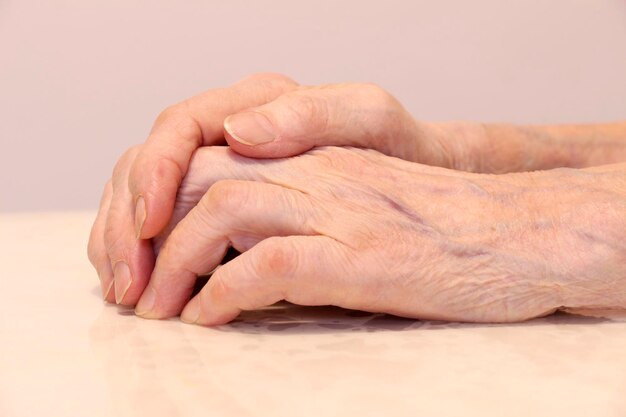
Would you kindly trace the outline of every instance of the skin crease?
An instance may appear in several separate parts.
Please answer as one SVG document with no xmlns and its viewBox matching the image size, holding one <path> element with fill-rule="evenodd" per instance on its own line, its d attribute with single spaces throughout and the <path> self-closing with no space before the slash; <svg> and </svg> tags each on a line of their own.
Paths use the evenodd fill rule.
<svg viewBox="0 0 626 417">
<path fill-rule="evenodd" d="M 88 252 L 100 278 L 105 299 L 113 303 L 117 291 L 119 303 L 134 306 L 146 287 L 155 261 L 150 239 L 136 240 L 135 229 L 138 224 L 142 238 L 156 237 L 154 242 L 157 249 L 176 223 L 199 199 L 197 195 L 202 186 L 185 201 L 186 191 L 193 182 L 186 179 L 179 190 L 183 176 L 195 178 L 194 172 L 188 169 L 192 154 L 199 146 L 219 144 L 226 140 L 235 152 L 254 157 L 272 158 L 295 155 L 316 146 L 333 145 L 368 147 L 406 160 L 468 171 L 499 173 L 553 168 L 559 166 L 584 167 L 626 160 L 626 123 L 572 126 L 528 126 L 494 125 L 466 122 L 430 123 L 414 120 L 393 97 L 378 87 L 370 84 L 344 84 L 313 87 L 300 86 L 286 77 L 274 74 L 258 74 L 225 89 L 212 90 L 167 109 L 158 118 L 146 144 L 130 149 L 117 164 L 111 181 L 105 188 L 100 211 L 92 230 Z M 253 112 L 263 114 L 271 121 L 276 134 L 275 141 L 252 147 L 241 143 L 223 127 L 227 115 Z M 128 286 L 113 285 L 113 273 L 120 264 L 128 264 L 132 280 Z M 225 178 L 232 178 L 234 167 L 218 158 L 207 162 Z M 146 215 L 136 217 L 135 206 L 141 196 L 145 201 Z M 519 174 L 535 182 L 540 174 Z M 563 180 L 571 182 L 575 176 L 573 172 Z M 616 213 L 623 215 L 623 207 L 618 205 Z"/>
</svg>

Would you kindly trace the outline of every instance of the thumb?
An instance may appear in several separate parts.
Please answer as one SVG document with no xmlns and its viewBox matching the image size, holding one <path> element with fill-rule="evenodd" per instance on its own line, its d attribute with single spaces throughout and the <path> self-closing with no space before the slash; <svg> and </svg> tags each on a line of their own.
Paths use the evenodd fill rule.
<svg viewBox="0 0 626 417">
<path fill-rule="evenodd" d="M 229 116 L 224 122 L 225 138 L 233 150 L 248 157 L 271 158 L 287 157 L 299 154 L 317 146 L 351 146 L 375 149 L 386 154 L 409 159 L 414 150 L 417 133 L 416 122 L 394 97 L 379 87 L 371 84 L 341 84 L 314 88 L 302 88 L 282 95 L 273 101 Z"/>
</svg>

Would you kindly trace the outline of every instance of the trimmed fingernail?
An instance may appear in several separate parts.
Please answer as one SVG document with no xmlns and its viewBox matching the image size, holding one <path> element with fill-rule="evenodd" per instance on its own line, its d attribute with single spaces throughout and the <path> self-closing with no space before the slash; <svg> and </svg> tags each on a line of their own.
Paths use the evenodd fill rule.
<svg viewBox="0 0 626 417">
<path fill-rule="evenodd" d="M 135 309 L 136 315 L 143 316 L 147 315 L 154 307 L 156 298 L 156 292 L 152 286 L 148 286 L 141 297 Z"/>
<path fill-rule="evenodd" d="M 114 279 L 111 279 L 110 282 L 107 283 L 103 282 L 102 284 L 102 288 L 103 298 L 105 302 L 106 302 L 112 289 L 114 285 Z"/>
<path fill-rule="evenodd" d="M 224 123 L 225 130 L 237 141 L 247 145 L 255 145 L 267 143 L 273 141 L 276 136 L 274 127 L 267 117 L 260 113 L 249 111 L 232 115 L 227 118 Z"/>
<path fill-rule="evenodd" d="M 102 266 L 98 271 L 98 275 L 100 282 L 103 299 L 106 303 L 114 283 L 114 277 L 111 268 L 110 264 Z"/>
<path fill-rule="evenodd" d="M 147 216 L 145 203 L 144 198 L 140 196 L 137 200 L 136 204 L 135 215 L 135 226 L 136 238 L 139 239 L 141 235 L 142 228 Z"/>
<path fill-rule="evenodd" d="M 114 271 L 114 277 L 115 295 L 116 303 L 119 304 L 123 301 L 125 295 L 132 283 L 132 279 L 129 267 L 125 262 L 120 261 L 115 264 Z"/>
<path fill-rule="evenodd" d="M 182 312 L 180 317 L 183 322 L 190 324 L 196 323 L 198 321 L 200 314 L 200 305 L 198 301 L 194 299 L 189 302 Z"/>
</svg>

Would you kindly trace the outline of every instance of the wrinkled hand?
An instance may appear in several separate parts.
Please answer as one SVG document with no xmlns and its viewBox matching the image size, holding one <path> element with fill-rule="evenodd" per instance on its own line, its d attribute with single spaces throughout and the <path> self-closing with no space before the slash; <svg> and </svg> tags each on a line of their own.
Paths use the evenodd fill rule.
<svg viewBox="0 0 626 417">
<path fill-rule="evenodd" d="M 194 151 L 201 146 L 221 144 L 226 140 L 236 152 L 253 157 L 287 157 L 324 145 L 348 145 L 372 148 L 391 155 L 435 165 L 446 165 L 447 157 L 434 128 L 416 122 L 393 97 L 377 86 L 366 84 L 343 84 L 314 87 L 299 86 L 287 77 L 270 74 L 261 74 L 246 79 L 229 88 L 212 90 L 166 109 L 157 119 L 146 143 L 125 153 L 115 167 L 111 181 L 106 185 L 99 213 L 90 238 L 89 256 L 99 275 L 105 300 L 134 306 L 149 279 L 154 258 L 148 239 L 157 236 L 172 219 L 177 191 L 183 178 L 187 174 L 189 162 Z"/>
<path fill-rule="evenodd" d="M 583 216 L 593 211 L 601 196 L 591 188 L 573 194 L 573 170 L 559 170 L 541 173 L 494 176 L 465 173 L 411 163 L 367 150 L 325 147 L 288 159 L 260 160 L 245 158 L 222 146 L 198 149 L 180 193 L 194 199 L 208 189 L 200 201 L 177 225 L 173 221 L 167 229 L 172 231 L 160 251 L 151 281 L 136 307 L 137 314 L 150 318 L 164 318 L 180 314 L 184 321 L 208 325 L 227 323 L 242 311 L 266 306 L 283 299 L 302 305 L 332 305 L 411 317 L 469 321 L 518 321 L 550 313 L 563 306 L 585 303 L 581 295 L 600 291 L 600 287 L 584 289 L 583 283 L 614 283 L 620 272 L 599 261 L 604 254 L 590 249 L 588 224 L 581 225 L 571 222 L 573 213 Z M 230 245 L 243 254 L 218 268 L 202 291 L 189 301 L 196 277 L 216 268 Z M 602 300 L 624 305 L 624 294 Z M 564 193 L 554 193 L 559 185 L 565 184 Z M 196 201 L 186 201 L 186 208 L 194 206 Z M 611 232 L 595 230 L 601 237 Z M 584 202 L 591 194 L 594 203 Z M 600 272 L 606 280 L 596 280 Z"/>
<path fill-rule="evenodd" d="M 212 90 L 168 108 L 159 115 L 145 144 L 129 149 L 117 162 L 111 179 L 105 186 L 98 215 L 93 225 L 88 247 L 89 259 L 97 270 L 105 300 L 133 306 L 143 291 L 152 271 L 154 256 L 150 242 L 146 239 L 156 236 L 171 219 L 179 185 L 186 173 L 191 155 L 200 146 L 224 143 L 223 122 L 227 116 L 249 107 L 264 104 L 298 85 L 287 77 L 271 74 L 260 74 L 246 78 L 229 88 Z M 145 238 L 138 241 L 137 236 Z"/>
</svg>

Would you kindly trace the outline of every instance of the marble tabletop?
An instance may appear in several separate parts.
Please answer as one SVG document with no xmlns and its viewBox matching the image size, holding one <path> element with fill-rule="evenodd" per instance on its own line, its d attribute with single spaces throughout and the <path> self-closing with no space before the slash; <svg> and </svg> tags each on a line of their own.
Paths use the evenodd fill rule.
<svg viewBox="0 0 626 417">
<path fill-rule="evenodd" d="M 183 324 L 177 319 L 156 322 L 139 318 L 130 310 L 102 303 L 96 276 L 86 258 L 86 243 L 94 212 L 0 214 L 0 416 L 309 416 L 621 416 L 626 416 L 626 320 L 560 314 L 515 325 L 479 325 L 409 320 L 390 316 L 324 307 L 304 307 L 282 304 L 260 311 L 246 313 L 233 323 L 213 329 Z"/>
</svg>

